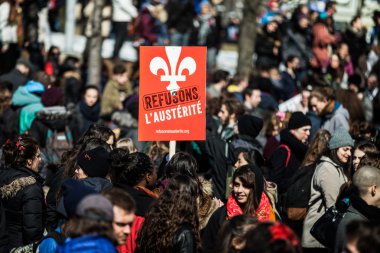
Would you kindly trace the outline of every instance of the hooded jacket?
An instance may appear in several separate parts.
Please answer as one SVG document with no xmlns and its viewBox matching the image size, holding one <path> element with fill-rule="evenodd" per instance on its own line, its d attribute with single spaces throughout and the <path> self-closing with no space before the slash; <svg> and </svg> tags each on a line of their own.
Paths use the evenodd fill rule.
<svg viewBox="0 0 380 253">
<path fill-rule="evenodd" d="M 326 115 L 325 116 L 322 121 L 322 128 L 327 130 L 332 134 L 337 129 L 341 127 L 345 128 L 348 132 L 349 128 L 349 119 L 350 119 L 348 111 L 342 106 L 339 102 L 335 101 L 334 108 L 332 112 Z"/>
<path fill-rule="evenodd" d="M 18 168 L 6 168 L 0 171 L 0 196 L 4 207 L 7 224 L 7 230 L 9 238 L 9 249 L 32 243 L 42 238 L 44 229 L 44 220 L 45 204 L 42 186 L 43 179 L 36 173 L 24 167 Z"/>
<path fill-rule="evenodd" d="M 310 231 L 315 222 L 326 212 L 326 210 L 335 204 L 342 185 L 347 182 L 347 178 L 343 171 L 342 167 L 335 163 L 327 156 L 322 156 L 320 162 L 317 166 L 312 179 L 311 185 L 311 196 L 309 202 L 309 206 L 312 202 L 305 219 L 303 229 L 302 246 L 306 248 L 324 248 L 324 246 L 317 241 L 310 233 Z"/>
<path fill-rule="evenodd" d="M 27 91 L 25 88 L 21 86 L 14 93 L 12 97 L 12 104 L 19 107 L 23 107 L 22 108 L 20 112 L 19 133 L 22 134 L 26 131 L 30 129 L 32 123 L 36 116 L 37 112 L 43 109 L 43 106 L 41 102 L 41 98 L 34 94 Z"/>
<path fill-rule="evenodd" d="M 288 129 L 283 129 L 280 134 L 280 146 L 274 151 L 269 159 L 270 170 L 269 173 L 269 180 L 277 184 L 279 193 L 285 193 L 289 185 L 289 181 L 299 167 L 306 153 L 308 147 L 303 143 L 297 139 L 292 135 Z M 290 153 L 284 146 L 281 145 L 286 145 L 289 149 Z"/>
</svg>

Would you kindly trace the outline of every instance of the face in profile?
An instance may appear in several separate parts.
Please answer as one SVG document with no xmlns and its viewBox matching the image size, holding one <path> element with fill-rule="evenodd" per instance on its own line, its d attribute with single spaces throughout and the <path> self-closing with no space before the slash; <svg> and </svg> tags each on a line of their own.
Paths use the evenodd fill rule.
<svg viewBox="0 0 380 253">
<path fill-rule="evenodd" d="M 354 170 L 356 171 L 362 158 L 365 156 L 365 153 L 359 149 L 357 149 L 359 148 L 355 149 L 353 156 L 353 162 Z"/>
<path fill-rule="evenodd" d="M 315 97 L 312 97 L 310 100 L 310 105 L 312 109 L 317 115 L 321 115 L 323 112 L 323 111 L 327 104 L 327 101 L 325 100 L 320 100 Z"/>
<path fill-rule="evenodd" d="M 240 152 L 242 153 L 239 153 L 236 163 L 234 165 L 235 168 L 238 168 L 244 165 L 247 165 L 248 163 L 245 158 L 244 156 L 244 152 Z"/>
<path fill-rule="evenodd" d="M 125 210 L 117 206 L 113 207 L 114 214 L 113 229 L 119 245 L 122 245 L 126 243 L 126 239 L 127 237 L 131 232 L 131 227 L 135 217 L 135 214 L 132 212 L 128 212 Z"/>
<path fill-rule="evenodd" d="M 349 160 L 351 156 L 352 147 L 348 146 L 344 146 L 346 147 L 341 147 L 337 149 L 337 156 L 340 162 L 344 164 L 346 164 Z"/>
</svg>

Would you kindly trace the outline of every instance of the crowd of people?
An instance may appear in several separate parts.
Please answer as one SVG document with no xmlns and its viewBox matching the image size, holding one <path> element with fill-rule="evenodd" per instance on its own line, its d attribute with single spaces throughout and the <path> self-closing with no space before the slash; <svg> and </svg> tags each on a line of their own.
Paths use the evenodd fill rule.
<svg viewBox="0 0 380 253">
<path fill-rule="evenodd" d="M 62 55 L 60 47 L 52 46 L 46 51 L 43 44 L 44 30 L 62 31 L 63 1 L 0 0 L 0 141 L 1 147 L 0 173 L 0 252 L 132 252 L 143 253 L 166 252 L 317 253 L 379 252 L 380 248 L 380 113 L 379 75 L 380 71 L 380 10 L 373 13 L 374 27 L 364 27 L 360 16 L 356 16 L 343 28 L 334 21 L 337 3 L 333 1 L 310 1 L 291 10 L 287 8 L 289 1 L 276 0 L 264 1 L 257 23 L 257 35 L 251 76 L 232 75 L 228 70 L 218 69 L 216 58 L 224 42 L 233 43 L 240 39 L 237 31 L 242 20 L 239 10 L 228 12 L 223 8 L 223 0 L 148 0 L 144 1 L 116 0 L 106 1 L 103 11 L 102 29 L 112 24 L 102 36 L 115 38 L 112 60 L 104 60 L 100 84 L 87 83 L 88 49 L 82 56 Z M 206 141 L 178 141 L 175 154 L 169 157 L 169 143 L 162 141 L 139 142 L 137 138 L 139 66 L 121 61 L 120 50 L 125 40 L 133 40 L 135 49 L 142 45 L 207 46 L 207 88 Z M 91 15 L 96 1 L 81 1 L 83 16 L 76 26 L 83 34 L 91 33 Z M 324 236 L 318 235 L 316 227 L 324 221 L 329 227 Z M 332 211 L 339 215 L 325 222 Z"/>
</svg>

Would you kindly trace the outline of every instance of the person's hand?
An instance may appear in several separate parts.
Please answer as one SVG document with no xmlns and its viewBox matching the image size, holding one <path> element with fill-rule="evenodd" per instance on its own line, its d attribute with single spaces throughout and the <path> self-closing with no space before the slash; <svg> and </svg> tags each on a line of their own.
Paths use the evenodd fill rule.
<svg viewBox="0 0 380 253">
<path fill-rule="evenodd" d="M 224 204 L 221 200 L 215 197 L 214 196 L 213 200 L 217 205 L 219 207 L 223 206 Z"/>
</svg>

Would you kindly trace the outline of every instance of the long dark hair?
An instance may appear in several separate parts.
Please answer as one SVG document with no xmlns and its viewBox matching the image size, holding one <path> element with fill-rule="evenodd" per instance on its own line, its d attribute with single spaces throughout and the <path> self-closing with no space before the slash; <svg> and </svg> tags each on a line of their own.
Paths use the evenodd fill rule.
<svg viewBox="0 0 380 253">
<path fill-rule="evenodd" d="M 198 166 L 196 160 L 193 156 L 188 153 L 184 152 L 177 152 L 177 153 L 173 155 L 173 156 L 166 165 L 164 169 L 165 171 L 165 177 L 170 178 L 177 174 L 182 174 L 187 175 L 193 178 L 197 178 L 197 174 Z"/>
<path fill-rule="evenodd" d="M 331 137 L 331 135 L 328 130 L 323 129 L 319 129 L 321 130 L 318 130 L 313 140 L 310 145 L 308 150 L 302 163 L 300 166 L 300 168 L 316 163 L 322 155 L 326 150 L 328 146 L 328 143 Z"/>
<path fill-rule="evenodd" d="M 109 145 L 103 140 L 99 138 L 90 138 L 92 139 L 88 139 L 81 145 L 68 152 L 66 157 L 65 158 L 65 163 L 63 164 L 64 170 L 64 174 L 65 178 L 71 178 L 75 177 L 75 171 L 77 167 L 77 159 L 80 154 L 84 152 L 98 147 L 102 147 L 106 149 L 110 153 L 111 149 Z"/>
<path fill-rule="evenodd" d="M 103 143 L 107 141 L 112 135 L 115 141 L 116 140 L 115 135 L 111 129 L 103 125 L 99 124 L 92 124 L 86 132 L 80 138 L 72 149 L 67 151 L 62 155 L 61 162 L 61 166 L 64 167 L 64 174 L 65 178 L 69 178 L 74 176 L 75 166 L 76 168 L 76 162 L 78 155 L 85 151 L 90 149 L 85 149 L 87 144 L 91 142 L 96 142 L 98 141 L 93 139 L 100 139 Z M 111 147 L 111 146 L 107 147 L 109 148 L 105 147 L 108 151 Z"/>
<path fill-rule="evenodd" d="M 250 215 L 252 215 L 258 207 L 259 205 L 260 199 L 261 198 L 257 196 L 257 177 L 251 165 L 243 165 L 238 169 L 234 172 L 232 183 L 236 180 L 234 179 L 239 178 L 245 188 L 249 188 L 250 192 L 248 196 L 247 202 L 243 208 L 243 214 Z"/>
<path fill-rule="evenodd" d="M 179 230 L 185 225 L 190 227 L 194 236 L 197 252 L 201 251 L 200 250 L 199 221 L 198 216 L 197 199 L 199 188 L 196 181 L 188 176 L 184 175 L 177 175 L 170 179 L 169 185 L 165 189 L 156 203 L 153 204 L 146 215 L 144 223 L 139 233 L 137 240 L 137 252 L 145 253 L 166 252 L 172 252 L 175 237 Z"/>
</svg>

